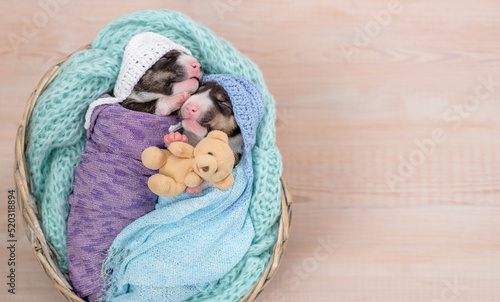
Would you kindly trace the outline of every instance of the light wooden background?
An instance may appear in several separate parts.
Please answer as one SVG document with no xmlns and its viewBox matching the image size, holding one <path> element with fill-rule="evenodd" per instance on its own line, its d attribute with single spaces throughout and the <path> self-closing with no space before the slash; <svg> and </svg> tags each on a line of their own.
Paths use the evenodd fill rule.
<svg viewBox="0 0 500 302">
<path fill-rule="evenodd" d="M 500 84 L 491 87 L 492 93 L 463 115 L 458 126 L 446 119 L 459 117 L 454 111 L 463 108 L 468 96 L 489 92 L 481 88 L 482 78 L 500 82 L 500 4 L 497 0 L 463 1 L 401 0 L 399 9 L 389 15 L 383 13 L 391 2 L 386 0 L 333 1 L 325 0 L 294 1 L 236 0 L 183 1 L 128 0 L 124 1 L 70 0 L 16 50 L 6 37 L 10 33 L 22 36 L 23 24 L 41 12 L 42 8 L 37 0 L 1 0 L 0 5 L 0 197 L 0 301 L 64 301 L 41 271 L 24 236 L 24 228 L 18 227 L 17 295 L 7 295 L 6 210 L 8 189 L 14 189 L 12 173 L 15 135 L 29 94 L 45 71 L 59 59 L 92 40 L 104 25 L 122 15 L 144 9 L 171 8 L 186 13 L 232 43 L 261 67 L 270 90 L 276 98 L 278 114 L 278 145 L 283 155 L 284 173 L 295 199 L 292 235 L 279 271 L 259 301 L 371 301 L 384 302 L 425 301 L 434 302 L 457 301 L 480 302 L 500 300 Z M 446 139 L 421 159 L 415 141 L 429 140 L 440 128 Z M 401 159 L 408 160 L 411 153 L 417 162 L 413 173 L 397 172 Z M 348 61 L 340 45 L 359 45 Z M 221 3 L 229 3 L 231 10 L 219 15 L 214 7 Z M 400 179 L 392 190 L 385 177 L 389 174 Z M 373 23 L 377 15 L 384 17 L 383 26 Z M 367 28 L 372 37 L 358 38 Z"/>
</svg>

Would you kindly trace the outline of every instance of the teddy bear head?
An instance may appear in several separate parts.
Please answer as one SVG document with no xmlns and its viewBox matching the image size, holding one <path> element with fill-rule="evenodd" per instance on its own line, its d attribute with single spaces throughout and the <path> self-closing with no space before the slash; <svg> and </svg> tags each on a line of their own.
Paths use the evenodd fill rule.
<svg viewBox="0 0 500 302">
<path fill-rule="evenodd" d="M 224 132 L 215 130 L 209 133 L 206 138 L 199 142 L 194 151 L 194 156 L 193 169 L 201 178 L 214 183 L 222 181 L 231 174 L 235 161 L 234 155 L 228 143 L 228 137 Z"/>
</svg>

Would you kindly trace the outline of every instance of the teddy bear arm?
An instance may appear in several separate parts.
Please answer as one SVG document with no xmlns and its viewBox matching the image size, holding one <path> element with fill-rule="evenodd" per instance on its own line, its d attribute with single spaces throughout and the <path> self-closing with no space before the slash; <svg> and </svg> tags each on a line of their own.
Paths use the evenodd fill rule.
<svg viewBox="0 0 500 302">
<path fill-rule="evenodd" d="M 167 150 L 163 149 L 159 149 L 158 147 L 153 146 L 145 149 L 142 154 L 141 158 L 144 165 L 146 167 L 150 169 L 156 170 L 162 167 L 166 162 L 170 154 Z"/>
<path fill-rule="evenodd" d="M 182 142 L 172 142 L 168 148 L 168 149 L 173 155 L 182 158 L 190 158 L 194 157 L 194 147 L 186 143 Z"/>
<path fill-rule="evenodd" d="M 195 187 L 200 185 L 203 181 L 203 179 L 198 175 L 194 172 L 192 171 L 186 175 L 185 181 L 185 185 L 188 187 Z"/>
<path fill-rule="evenodd" d="M 232 174 L 230 174 L 224 179 L 218 182 L 213 183 L 216 187 L 222 190 L 225 190 L 229 188 L 234 182 L 234 178 Z"/>
</svg>

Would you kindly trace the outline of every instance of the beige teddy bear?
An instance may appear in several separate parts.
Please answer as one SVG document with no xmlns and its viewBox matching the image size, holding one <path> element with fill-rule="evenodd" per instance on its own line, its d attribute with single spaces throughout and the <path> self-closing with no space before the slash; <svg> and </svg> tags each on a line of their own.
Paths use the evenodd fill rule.
<svg viewBox="0 0 500 302">
<path fill-rule="evenodd" d="M 228 137 L 224 132 L 215 130 L 208 133 L 207 137 L 200 141 L 195 148 L 185 142 L 174 142 L 169 145 L 168 150 L 155 147 L 150 147 L 144 150 L 142 154 L 142 162 L 147 168 L 156 170 L 159 169 L 159 173 L 150 177 L 148 181 L 148 187 L 156 194 L 160 196 L 176 196 L 184 192 L 187 187 L 195 187 L 201 184 L 205 180 L 211 182 L 218 188 L 224 190 L 228 189 L 234 182 L 232 171 L 235 160 L 234 155 L 228 143 Z"/>
</svg>

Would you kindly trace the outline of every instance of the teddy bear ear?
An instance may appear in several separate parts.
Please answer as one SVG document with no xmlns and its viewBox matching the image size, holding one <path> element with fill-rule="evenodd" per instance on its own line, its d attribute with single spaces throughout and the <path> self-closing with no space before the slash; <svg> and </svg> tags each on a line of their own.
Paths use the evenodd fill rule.
<svg viewBox="0 0 500 302">
<path fill-rule="evenodd" d="M 214 130 L 209 133 L 208 133 L 207 137 L 214 138 L 214 139 L 218 139 L 226 143 L 228 143 L 228 136 L 223 132 L 218 130 Z"/>
</svg>

